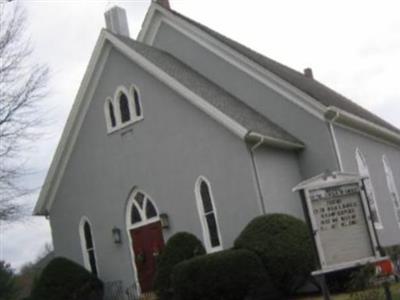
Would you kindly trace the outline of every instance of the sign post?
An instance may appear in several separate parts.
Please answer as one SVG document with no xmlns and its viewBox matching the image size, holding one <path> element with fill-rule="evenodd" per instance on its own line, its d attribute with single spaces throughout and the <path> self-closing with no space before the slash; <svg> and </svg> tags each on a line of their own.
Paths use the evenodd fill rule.
<svg viewBox="0 0 400 300">
<path fill-rule="evenodd" d="M 318 258 L 319 268 L 311 274 L 320 279 L 321 286 L 325 299 L 330 299 L 329 292 L 325 282 L 325 274 L 341 270 L 364 265 L 370 263 L 375 263 L 386 259 L 381 252 L 377 235 L 371 217 L 367 196 L 364 190 L 362 177 L 353 174 L 334 172 L 319 175 L 303 182 L 296 186 L 292 191 L 300 191 L 306 221 L 313 236 L 314 248 Z"/>
</svg>

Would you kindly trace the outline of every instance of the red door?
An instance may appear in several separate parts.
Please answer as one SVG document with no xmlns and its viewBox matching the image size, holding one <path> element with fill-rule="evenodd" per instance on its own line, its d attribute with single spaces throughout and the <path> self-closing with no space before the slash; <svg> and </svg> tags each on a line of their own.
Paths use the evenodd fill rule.
<svg viewBox="0 0 400 300">
<path fill-rule="evenodd" d="M 132 246 L 134 251 L 136 267 L 139 279 L 140 288 L 142 293 L 152 291 L 153 284 L 156 268 L 156 258 L 164 247 L 164 242 L 162 233 L 161 222 L 156 222 L 131 230 L 130 232 L 132 240 Z"/>
</svg>

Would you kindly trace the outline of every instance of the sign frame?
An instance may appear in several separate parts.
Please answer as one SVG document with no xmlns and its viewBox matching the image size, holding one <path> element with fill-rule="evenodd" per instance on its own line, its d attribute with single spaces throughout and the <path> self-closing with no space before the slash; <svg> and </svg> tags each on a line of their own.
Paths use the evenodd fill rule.
<svg viewBox="0 0 400 300">
<path fill-rule="evenodd" d="M 308 226 L 313 236 L 313 240 L 314 248 L 318 258 L 319 266 L 319 270 L 316 270 L 311 274 L 315 276 L 372 263 L 375 263 L 388 258 L 381 256 L 380 247 L 378 237 L 372 221 L 367 193 L 365 191 L 364 180 L 365 178 L 357 174 L 346 173 L 342 172 L 326 172 L 303 182 L 296 186 L 292 191 L 300 191 L 303 208 Z M 368 237 L 372 255 L 368 257 L 341 263 L 332 264 L 328 265 L 327 263 L 324 249 L 322 245 L 322 241 L 316 218 L 313 211 L 312 200 L 310 196 L 310 191 L 332 187 L 336 187 L 355 184 L 359 187 L 358 193 L 361 204 L 361 208 L 367 229 Z"/>
</svg>

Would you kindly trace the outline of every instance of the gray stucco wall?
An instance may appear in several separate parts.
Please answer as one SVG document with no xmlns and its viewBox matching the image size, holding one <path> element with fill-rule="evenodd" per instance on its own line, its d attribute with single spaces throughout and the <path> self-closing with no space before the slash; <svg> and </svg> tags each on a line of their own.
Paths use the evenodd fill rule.
<svg viewBox="0 0 400 300">
<path fill-rule="evenodd" d="M 191 38 L 184 35 L 162 21 L 154 40 L 154 46 L 170 53 L 178 58 L 237 97 L 304 142 L 306 147 L 299 156 L 301 171 L 304 179 L 317 175 L 327 169 L 334 170 L 338 169 L 337 161 L 327 125 L 324 121 L 318 119 L 295 104 L 269 88 L 249 75 L 207 49 Z"/>
<path fill-rule="evenodd" d="M 126 286 L 133 283 L 133 272 L 125 223 L 125 209 L 130 191 L 136 186 L 148 193 L 158 206 L 159 211 L 169 214 L 171 229 L 163 231 L 165 239 L 177 231 L 189 231 L 202 238 L 201 227 L 195 201 L 194 186 L 197 179 L 200 175 L 207 177 L 211 184 L 216 207 L 219 215 L 219 222 L 224 248 L 230 247 L 240 231 L 251 219 L 259 214 L 251 157 L 250 158 L 246 144 L 184 99 L 117 52 L 112 50 L 103 75 L 100 78 L 94 97 L 83 124 L 50 213 L 50 218 L 56 255 L 62 255 L 82 264 L 82 255 L 79 236 L 78 226 L 82 216 L 88 217 L 92 225 L 100 276 L 105 281 L 124 280 Z M 107 134 L 103 107 L 106 96 L 112 96 L 119 85 L 125 85 L 129 87 L 133 82 L 140 90 L 144 119 L 119 132 Z M 123 242 L 120 246 L 113 243 L 111 231 L 114 226 L 121 228 L 123 233 Z"/>
<path fill-rule="evenodd" d="M 366 159 L 371 178 L 372 184 L 374 188 L 379 212 L 383 223 L 383 229 L 377 231 L 382 245 L 391 245 L 400 244 L 400 228 L 395 217 L 393 203 L 390 198 L 385 172 L 382 160 L 384 154 L 390 163 L 396 183 L 397 188 L 400 192 L 400 149 L 383 142 L 379 141 L 364 134 L 361 134 L 353 130 L 339 126 L 335 126 L 335 133 L 338 143 L 345 172 L 349 172 L 358 173 L 355 151 L 358 147 Z"/>
<path fill-rule="evenodd" d="M 260 182 L 266 213 L 286 213 L 295 216 L 304 220 L 304 216 L 300 199 L 299 194 L 292 192 L 292 188 L 298 184 L 301 180 L 298 158 L 296 152 L 264 147 L 257 148 L 254 155 Z"/>
</svg>

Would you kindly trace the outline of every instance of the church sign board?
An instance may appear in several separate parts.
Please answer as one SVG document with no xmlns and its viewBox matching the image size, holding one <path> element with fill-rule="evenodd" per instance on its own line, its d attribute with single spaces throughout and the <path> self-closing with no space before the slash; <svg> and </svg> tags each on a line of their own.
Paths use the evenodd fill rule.
<svg viewBox="0 0 400 300">
<path fill-rule="evenodd" d="M 335 172 L 336 173 L 322 174 L 299 184 L 293 191 L 300 191 L 302 198 L 304 211 L 311 231 L 314 235 L 314 243 L 319 260 L 321 269 L 313 273 L 325 273 L 356 266 L 379 261 L 385 258 L 380 257 L 377 237 L 370 216 L 368 204 L 363 188 L 362 178 L 357 175 Z"/>
</svg>

